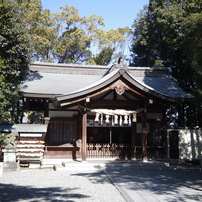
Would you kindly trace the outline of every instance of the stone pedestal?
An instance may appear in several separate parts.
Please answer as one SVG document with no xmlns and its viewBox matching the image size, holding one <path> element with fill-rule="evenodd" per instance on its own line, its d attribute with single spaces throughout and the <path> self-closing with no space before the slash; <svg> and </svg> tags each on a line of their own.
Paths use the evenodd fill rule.
<svg viewBox="0 0 202 202">
<path fill-rule="evenodd" d="M 0 177 L 2 177 L 3 173 L 3 162 L 0 162 Z"/>
<path fill-rule="evenodd" d="M 19 170 L 19 165 L 16 161 L 16 149 L 12 148 L 6 148 L 2 150 L 4 154 L 4 158 L 3 169 L 5 171 L 15 171 Z"/>
</svg>

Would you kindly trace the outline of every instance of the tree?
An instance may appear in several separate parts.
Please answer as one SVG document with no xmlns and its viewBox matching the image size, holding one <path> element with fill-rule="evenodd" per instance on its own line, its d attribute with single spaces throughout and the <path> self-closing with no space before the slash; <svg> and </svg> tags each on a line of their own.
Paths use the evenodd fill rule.
<svg viewBox="0 0 202 202">
<path fill-rule="evenodd" d="M 66 5 L 61 8 L 62 12 L 52 13 L 47 9 L 42 10 L 41 0 L 16 0 L 21 8 L 21 14 L 23 18 L 23 23 L 28 30 L 32 38 L 33 48 L 32 59 L 35 61 L 56 62 L 61 63 L 76 63 L 99 64 L 109 64 L 110 61 L 114 59 L 115 55 L 120 51 L 123 56 L 125 47 L 130 37 L 131 31 L 128 27 L 120 28 L 116 30 L 105 31 L 101 29 L 104 25 L 103 18 L 95 15 L 92 15 L 88 17 L 80 17 L 77 8 Z"/>
<path fill-rule="evenodd" d="M 55 49 L 56 57 L 59 63 L 83 63 L 89 60 L 91 56 L 91 52 L 90 49 L 95 35 L 98 30 L 98 26 L 102 26 L 104 25 L 103 20 L 101 17 L 94 15 L 89 16 L 91 17 L 80 17 L 78 11 L 75 7 L 71 7 L 67 5 L 63 7 L 60 8 L 64 11 L 56 13 L 56 21 L 59 22 L 57 27 L 61 27 L 59 34 L 58 33 L 59 38 L 59 42 Z M 64 27 L 66 29 L 61 29 Z M 60 32 L 62 33 L 60 36 Z"/>
<path fill-rule="evenodd" d="M 201 34 L 196 32 L 196 28 L 200 30 L 199 25 L 200 25 L 201 1 L 199 0 L 158 0 L 150 0 L 149 6 L 144 8 L 139 17 L 134 23 L 134 35 L 132 47 L 133 57 L 133 65 L 140 66 L 159 66 L 172 67 L 174 76 L 177 80 L 180 86 L 185 90 L 191 93 L 197 97 L 200 91 L 199 80 L 201 81 L 200 71 L 198 71 L 200 62 L 201 48 Z M 195 106 L 187 105 L 179 106 L 178 114 L 181 118 L 180 114 L 185 114 L 186 110 L 186 118 L 184 115 L 184 120 L 178 125 L 182 126 L 201 125 L 200 121 L 201 111 L 201 103 L 195 100 Z M 192 19 L 196 20 L 194 24 Z M 197 14 L 198 20 L 195 19 Z M 192 54 L 189 50 L 193 50 Z M 197 117 L 197 120 L 194 118 Z"/>
<path fill-rule="evenodd" d="M 35 61 L 53 62 L 54 60 L 54 54 L 53 56 L 54 50 L 53 52 L 54 47 L 58 41 L 57 36 L 58 35 L 57 30 L 56 23 L 54 17 L 55 16 L 49 12 L 51 11 L 47 9 L 43 10 L 42 7 L 41 0 L 14 0 L 18 3 L 20 11 L 19 12 L 21 16 L 22 22 L 22 23 L 25 27 L 29 33 L 31 37 L 33 51 L 32 49 L 32 59 Z"/>
<path fill-rule="evenodd" d="M 0 0 L 0 61 L 0 115 L 1 113 L 0 119 L 0 123 L 16 122 L 18 118 L 17 101 L 19 97 L 18 94 L 19 86 L 25 77 L 28 69 L 30 54 L 30 44 L 29 35 L 26 30 L 22 23 L 19 13 L 19 8 L 17 4 L 12 1 L 8 1 Z"/>
<path fill-rule="evenodd" d="M 100 65 L 107 65 L 109 64 L 111 60 L 113 60 L 117 59 L 117 55 L 120 56 L 124 56 L 124 54 L 127 43 L 130 39 L 131 33 L 132 33 L 130 29 L 127 27 L 123 27 L 125 28 L 119 28 L 115 30 L 103 31 L 105 30 L 100 30 L 96 33 L 95 38 L 95 48 L 96 46 L 95 52 L 93 55 L 92 60 L 95 64 Z"/>
<path fill-rule="evenodd" d="M 202 69 L 201 71 L 202 63 L 202 56 L 201 58 L 202 52 L 202 32 L 201 28 L 202 24 L 202 1 L 190 1 L 190 2 L 187 7 L 187 9 L 190 13 L 187 17 L 183 23 L 183 25 L 185 28 L 185 38 L 186 36 L 185 48 L 186 56 L 187 54 L 189 64 L 194 71 L 196 72 L 195 75 L 194 79 L 196 83 L 197 87 L 197 92 L 202 98 Z"/>
<path fill-rule="evenodd" d="M 58 43 L 58 32 L 57 25 L 54 18 L 54 15 L 50 13 L 51 12 L 47 9 L 42 11 L 41 11 L 37 26 L 32 27 L 31 31 L 30 29 L 31 36 L 33 40 L 33 48 L 34 46 L 33 56 L 34 60 L 48 62 L 54 62 L 55 56 L 54 51 L 55 47 Z"/>
<path fill-rule="evenodd" d="M 107 65 L 111 62 L 112 56 L 114 52 L 114 49 L 113 49 L 109 47 L 104 47 L 99 54 L 91 58 L 88 62 L 89 64 L 98 65 Z"/>
</svg>

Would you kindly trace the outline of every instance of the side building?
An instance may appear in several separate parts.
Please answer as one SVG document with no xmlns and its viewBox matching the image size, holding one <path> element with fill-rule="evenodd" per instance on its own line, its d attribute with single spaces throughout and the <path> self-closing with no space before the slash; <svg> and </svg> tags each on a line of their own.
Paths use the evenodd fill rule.
<svg viewBox="0 0 202 202">
<path fill-rule="evenodd" d="M 30 71 L 26 80 L 23 84 L 20 91 L 23 98 L 24 111 L 40 111 L 44 113 L 45 124 L 48 124 L 48 129 L 45 140 L 45 147 L 44 158 L 64 158 L 75 159 L 80 158 L 85 161 L 88 158 L 139 158 L 143 160 L 151 159 L 164 158 L 168 158 L 168 145 L 165 112 L 170 108 L 176 107 L 179 103 L 184 102 L 193 97 L 181 89 L 173 79 L 169 68 L 129 67 L 122 61 L 117 60 L 115 64 L 110 67 L 106 66 L 75 65 L 65 64 L 39 63 L 34 63 L 30 65 Z"/>
</svg>

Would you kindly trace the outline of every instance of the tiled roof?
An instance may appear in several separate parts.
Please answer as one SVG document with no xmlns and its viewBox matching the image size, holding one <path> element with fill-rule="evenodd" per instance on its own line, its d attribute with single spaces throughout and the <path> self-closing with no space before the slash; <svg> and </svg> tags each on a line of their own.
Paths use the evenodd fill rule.
<svg viewBox="0 0 202 202">
<path fill-rule="evenodd" d="M 30 66 L 30 71 L 25 82 L 22 84 L 20 92 L 28 94 L 46 95 L 46 97 L 55 97 L 56 95 L 60 95 L 72 92 L 78 90 L 83 87 L 87 86 L 100 79 L 107 70 L 107 66 L 87 66 L 71 65 L 73 66 L 68 65 L 66 66 L 58 64 L 48 63 L 44 63 L 40 64 L 36 63 L 31 65 Z"/>
<path fill-rule="evenodd" d="M 72 94 L 92 88 L 94 86 L 98 85 L 114 74 L 116 70 L 107 66 L 74 65 L 59 64 L 47 63 L 35 63 L 30 66 L 30 72 L 28 76 L 26 81 L 22 84 L 21 91 L 24 95 L 29 96 L 41 96 L 53 98 L 56 96 Z M 191 95 L 182 90 L 177 84 L 171 76 L 170 68 L 160 68 L 138 67 L 127 67 L 127 71 L 134 81 L 134 82 L 138 83 L 141 88 L 155 92 L 169 97 L 176 98 L 190 98 Z M 113 69 L 111 72 L 108 70 Z M 110 72 L 107 75 L 106 72 Z"/>
</svg>

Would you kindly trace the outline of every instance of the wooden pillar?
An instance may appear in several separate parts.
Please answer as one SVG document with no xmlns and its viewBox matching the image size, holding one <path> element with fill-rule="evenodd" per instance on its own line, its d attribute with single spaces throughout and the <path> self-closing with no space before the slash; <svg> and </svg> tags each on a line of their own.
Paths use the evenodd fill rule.
<svg viewBox="0 0 202 202">
<path fill-rule="evenodd" d="M 87 136 L 87 113 L 84 113 L 82 116 L 82 155 L 81 153 L 82 157 L 82 161 L 86 161 L 86 150 Z"/>
<path fill-rule="evenodd" d="M 146 112 L 143 112 L 142 115 L 142 159 L 143 161 L 147 161 L 147 134 L 146 119 Z"/>
<path fill-rule="evenodd" d="M 135 140 L 135 135 L 136 135 L 134 123 L 132 121 L 132 132 L 131 130 L 132 134 L 132 135 L 131 139 L 132 137 L 131 142 L 131 151 L 132 159 L 135 159 L 136 161 L 136 155 Z"/>
<path fill-rule="evenodd" d="M 44 107 L 44 117 L 49 117 L 49 101 L 47 100 L 45 100 Z"/>
<path fill-rule="evenodd" d="M 167 130 L 167 157 L 170 161 L 170 134 L 171 130 Z"/>
</svg>

